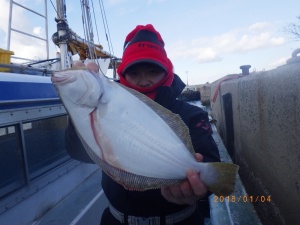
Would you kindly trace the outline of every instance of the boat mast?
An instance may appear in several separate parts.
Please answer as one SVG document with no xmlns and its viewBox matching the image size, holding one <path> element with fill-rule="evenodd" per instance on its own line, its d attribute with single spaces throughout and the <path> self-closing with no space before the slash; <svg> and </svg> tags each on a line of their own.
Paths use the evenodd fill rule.
<svg viewBox="0 0 300 225">
<path fill-rule="evenodd" d="M 60 50 L 61 65 L 61 69 L 67 69 L 72 67 L 73 65 L 72 55 L 77 54 L 80 56 L 80 60 L 84 60 L 89 59 L 94 61 L 96 59 L 101 71 L 98 59 L 110 59 L 110 68 L 114 68 L 114 79 L 116 76 L 116 68 L 119 63 L 120 59 L 113 55 L 108 52 L 104 51 L 102 45 L 96 45 L 93 40 L 93 36 L 90 36 L 90 32 L 92 35 L 91 27 L 86 27 L 85 33 L 88 33 L 85 38 L 88 40 L 83 39 L 79 36 L 69 28 L 67 21 L 66 9 L 65 0 L 56 0 L 57 4 L 57 16 L 56 20 L 57 24 L 57 32 L 51 37 L 54 43 L 59 46 Z M 91 21 L 91 16 L 89 13 L 89 8 L 88 0 L 85 0 L 84 4 L 87 9 L 82 8 L 83 13 L 83 17 L 86 18 L 85 24 L 92 26 Z"/>
<path fill-rule="evenodd" d="M 57 25 L 58 37 L 60 40 L 58 44 L 59 44 L 60 51 L 61 65 L 62 68 L 60 69 L 67 69 L 72 67 L 72 58 L 70 54 L 68 52 L 68 48 L 66 40 L 63 38 L 59 38 L 67 35 L 68 26 L 66 16 L 66 9 L 65 0 L 58 0 L 56 1 L 57 7 L 57 13 L 58 18 L 56 19 L 57 21 Z"/>
</svg>

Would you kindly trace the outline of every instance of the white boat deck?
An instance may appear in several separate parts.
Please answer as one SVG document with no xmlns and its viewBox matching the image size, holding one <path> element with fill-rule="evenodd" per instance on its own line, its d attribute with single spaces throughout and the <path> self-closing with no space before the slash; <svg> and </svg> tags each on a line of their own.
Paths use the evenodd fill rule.
<svg viewBox="0 0 300 225">
<path fill-rule="evenodd" d="M 72 192 L 61 202 L 47 213 L 39 220 L 34 223 L 36 225 L 44 225 L 48 224 L 55 225 L 69 224 L 76 225 L 87 225 L 85 224 L 94 225 L 99 225 L 101 217 L 103 211 L 107 206 L 108 202 L 103 192 L 101 185 L 101 170 L 97 170 Z"/>
</svg>

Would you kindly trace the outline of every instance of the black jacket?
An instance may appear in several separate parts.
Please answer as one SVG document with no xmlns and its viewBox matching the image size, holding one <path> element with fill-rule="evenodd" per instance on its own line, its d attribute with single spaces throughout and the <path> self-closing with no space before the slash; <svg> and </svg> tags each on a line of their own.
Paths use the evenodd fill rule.
<svg viewBox="0 0 300 225">
<path fill-rule="evenodd" d="M 179 114 L 189 129 L 192 142 L 195 151 L 202 154 L 204 162 L 220 161 L 217 147 L 211 135 L 212 131 L 210 126 L 207 112 L 195 106 L 193 106 L 185 102 L 177 100 L 185 85 L 176 74 L 171 87 L 159 87 L 156 94 L 155 101 L 174 113 Z M 123 188 L 123 186 L 117 183 L 103 172 L 102 175 L 102 186 L 106 196 L 112 205 L 120 211 L 126 214 L 145 217 L 171 214 L 179 211 L 186 207 L 185 205 L 178 205 L 168 202 L 161 196 L 160 189 L 154 190 L 150 190 L 142 192 L 138 191 L 129 191 Z M 78 160 L 91 163 L 92 161 L 84 150 L 77 136 L 71 122 L 66 131 L 66 148 L 71 157 Z"/>
</svg>

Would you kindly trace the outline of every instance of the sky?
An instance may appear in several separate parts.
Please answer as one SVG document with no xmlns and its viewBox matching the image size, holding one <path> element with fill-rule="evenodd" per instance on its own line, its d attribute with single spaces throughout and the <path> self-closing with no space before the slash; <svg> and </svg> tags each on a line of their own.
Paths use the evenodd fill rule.
<svg viewBox="0 0 300 225">
<path fill-rule="evenodd" d="M 294 0 L 200 0 L 103 0 L 105 11 L 105 16 L 108 26 L 107 34 L 111 41 L 113 55 L 121 58 L 125 36 L 138 25 L 153 24 L 164 40 L 167 53 L 174 66 L 174 72 L 179 75 L 184 82 L 190 85 L 212 82 L 226 75 L 241 73 L 240 65 L 251 65 L 250 72 L 274 69 L 279 66 L 285 64 L 287 59 L 291 57 L 292 52 L 299 47 L 300 42 L 293 39 L 291 34 L 284 31 L 284 27 L 292 23 L 300 23 L 297 18 L 300 14 L 300 0 Z M 45 41 L 26 36 L 17 32 L 11 32 L 10 50 L 15 52 L 15 56 L 25 58 L 42 59 L 47 57 Z M 47 34 L 45 27 L 45 19 L 32 13 L 28 12 L 18 5 L 13 5 L 12 28 L 46 39 Z M 70 28 L 79 35 L 84 37 L 80 0 L 66 0 L 67 20 Z M 104 50 L 109 51 L 109 47 L 106 36 L 98 0 L 94 0 L 90 5 L 92 18 L 96 18 L 96 24 L 93 20 L 94 39 L 104 46 Z M 56 32 L 56 23 L 54 19 L 56 15 L 56 0 L 46 0 L 48 11 L 49 58 L 54 58 L 59 50 L 51 40 L 52 34 Z M 9 0 L 0 0 L 0 7 L 3 11 L 0 15 L 0 48 L 8 50 L 8 28 Z M 44 0 L 15 0 L 16 3 L 45 14 Z"/>
</svg>

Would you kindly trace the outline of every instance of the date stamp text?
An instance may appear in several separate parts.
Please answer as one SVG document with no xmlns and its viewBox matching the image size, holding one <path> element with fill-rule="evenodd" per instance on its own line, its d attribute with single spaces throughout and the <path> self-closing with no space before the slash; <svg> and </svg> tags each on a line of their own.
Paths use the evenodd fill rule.
<svg viewBox="0 0 300 225">
<path fill-rule="evenodd" d="M 252 203 L 259 202 L 271 202 L 271 198 L 270 194 L 268 197 L 267 195 L 255 196 L 248 195 L 238 196 L 230 195 L 232 196 L 214 196 L 214 202 L 222 202 L 226 201 L 231 202 L 244 202 L 244 203 L 248 202 Z"/>
</svg>

